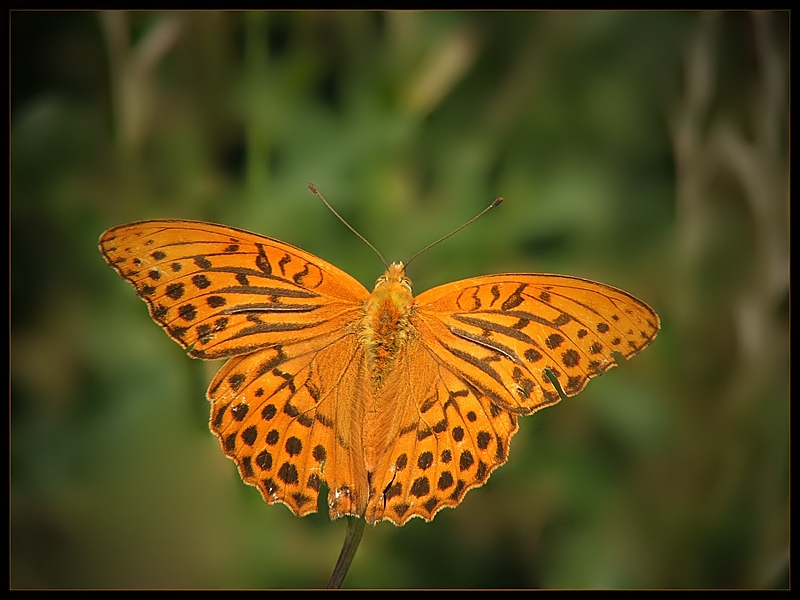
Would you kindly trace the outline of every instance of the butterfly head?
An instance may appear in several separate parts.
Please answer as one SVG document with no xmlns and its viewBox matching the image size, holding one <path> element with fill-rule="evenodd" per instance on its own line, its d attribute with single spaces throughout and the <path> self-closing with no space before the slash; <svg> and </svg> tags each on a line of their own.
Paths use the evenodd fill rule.
<svg viewBox="0 0 800 600">
<path fill-rule="evenodd" d="M 387 269 L 383 275 L 376 280 L 375 290 L 383 286 L 393 286 L 398 284 L 403 287 L 407 288 L 409 293 L 412 291 L 412 282 L 405 274 L 405 265 L 401 262 L 393 262 Z"/>
</svg>

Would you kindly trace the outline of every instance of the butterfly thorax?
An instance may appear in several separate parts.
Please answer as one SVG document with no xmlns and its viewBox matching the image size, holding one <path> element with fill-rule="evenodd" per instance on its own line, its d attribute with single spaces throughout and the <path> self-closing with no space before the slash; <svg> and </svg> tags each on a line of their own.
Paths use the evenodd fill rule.
<svg viewBox="0 0 800 600">
<path fill-rule="evenodd" d="M 374 290 L 367 301 L 361 329 L 361 338 L 366 350 L 367 362 L 374 389 L 380 388 L 391 369 L 398 352 L 407 339 L 408 319 L 413 300 L 411 282 L 404 274 L 404 265 L 400 263 L 392 263 L 383 276 L 378 279 Z"/>
</svg>

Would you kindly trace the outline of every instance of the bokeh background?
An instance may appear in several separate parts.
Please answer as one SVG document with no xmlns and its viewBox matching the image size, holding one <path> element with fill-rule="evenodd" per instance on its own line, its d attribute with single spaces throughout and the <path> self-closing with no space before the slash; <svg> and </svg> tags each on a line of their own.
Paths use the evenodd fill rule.
<svg viewBox="0 0 800 600">
<path fill-rule="evenodd" d="M 12 588 L 197 588 L 312 587 L 325 585 L 341 546 L 346 526 L 323 513 L 300 519 L 243 484 L 207 427 L 206 387 L 219 364 L 191 360 L 148 317 L 146 307 L 103 261 L 96 244 L 102 230 L 125 221 L 167 217 L 209 220 L 253 230 L 300 246 L 348 271 L 370 288 L 383 266 L 305 187 L 312 181 L 347 219 L 391 260 L 404 259 L 504 195 L 504 205 L 415 261 L 409 273 L 417 292 L 455 279 L 503 271 L 555 272 L 596 279 L 625 289 L 652 305 L 662 317 L 662 332 L 646 352 L 590 383 L 581 395 L 522 420 L 507 463 L 458 507 L 398 528 L 386 522 L 367 529 L 344 587 L 769 588 L 789 585 L 788 12 L 443 12 L 112 13 L 11 12 L 11 278 L 10 579 Z"/>
</svg>

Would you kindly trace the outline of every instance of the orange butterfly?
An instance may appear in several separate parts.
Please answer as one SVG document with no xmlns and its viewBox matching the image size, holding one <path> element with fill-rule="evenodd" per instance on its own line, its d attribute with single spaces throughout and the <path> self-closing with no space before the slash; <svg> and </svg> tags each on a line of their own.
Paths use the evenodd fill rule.
<svg viewBox="0 0 800 600">
<path fill-rule="evenodd" d="M 230 359 L 212 380 L 207 395 L 212 404 L 210 427 L 247 484 L 258 487 L 266 503 L 284 502 L 299 517 L 316 511 L 320 487 L 327 486 L 330 519 L 356 514 L 371 524 L 386 519 L 400 526 L 416 515 L 430 521 L 441 508 L 459 505 L 466 492 L 485 483 L 491 472 L 507 460 L 510 440 L 518 428 L 517 418 L 558 402 L 560 396 L 547 371 L 568 397 L 582 391 L 588 380 L 616 365 L 613 352 L 629 358 L 651 343 L 660 328 L 659 317 L 648 305 L 619 289 L 576 277 L 541 274 L 507 274 L 483 276 L 442 285 L 414 297 L 402 263 L 392 263 L 370 293 L 351 276 L 312 254 L 280 241 L 232 227 L 188 220 L 151 220 L 116 226 L 102 234 L 99 246 L 104 257 L 148 305 L 152 318 L 195 359 Z"/>
</svg>

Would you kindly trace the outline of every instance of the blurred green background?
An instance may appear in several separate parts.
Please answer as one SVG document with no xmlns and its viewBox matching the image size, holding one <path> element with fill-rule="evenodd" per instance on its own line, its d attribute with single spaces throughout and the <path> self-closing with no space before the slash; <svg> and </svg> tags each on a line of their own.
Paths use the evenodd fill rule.
<svg viewBox="0 0 800 600">
<path fill-rule="evenodd" d="M 507 203 L 415 261 L 409 272 L 417 292 L 459 278 L 504 271 L 555 272 L 591 278 L 623 288 L 652 305 L 662 318 L 662 333 L 643 354 L 589 384 L 581 395 L 522 420 L 507 463 L 458 507 L 398 528 L 386 522 L 368 528 L 344 587 L 749 588 L 789 586 L 788 13 L 656 12 L 379 12 L 177 13 L 11 12 L 11 36 L 11 587 L 191 588 L 316 587 L 328 581 L 346 526 L 322 513 L 299 520 L 282 505 L 266 506 L 255 488 L 245 486 L 207 428 L 205 388 L 220 364 L 192 360 L 149 319 L 146 307 L 103 261 L 96 244 L 102 230 L 125 221 L 167 217 L 209 220 L 249 229 L 307 249 L 371 286 L 383 266 L 305 187 L 312 181 L 344 216 L 391 260 L 404 259 L 503 195 Z"/>
</svg>

